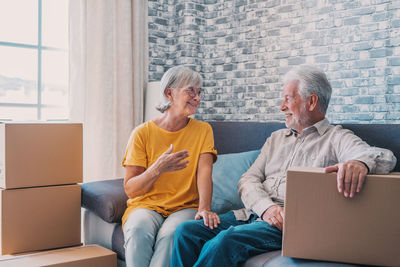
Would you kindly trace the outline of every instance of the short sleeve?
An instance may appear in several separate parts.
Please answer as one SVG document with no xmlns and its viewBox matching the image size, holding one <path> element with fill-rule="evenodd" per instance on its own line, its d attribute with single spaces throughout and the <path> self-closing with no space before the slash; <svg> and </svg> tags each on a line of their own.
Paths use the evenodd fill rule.
<svg viewBox="0 0 400 267">
<path fill-rule="evenodd" d="M 124 167 L 127 165 L 141 166 L 147 168 L 148 162 L 146 152 L 146 142 L 145 129 L 143 126 L 139 126 L 133 130 L 129 139 L 126 149 L 124 158 L 122 162 L 122 166 Z"/>
<path fill-rule="evenodd" d="M 207 123 L 207 128 L 204 142 L 200 152 L 200 154 L 209 153 L 213 154 L 214 156 L 214 162 L 216 162 L 217 158 L 217 151 L 214 146 L 214 139 L 212 127 L 208 124 Z"/>
</svg>

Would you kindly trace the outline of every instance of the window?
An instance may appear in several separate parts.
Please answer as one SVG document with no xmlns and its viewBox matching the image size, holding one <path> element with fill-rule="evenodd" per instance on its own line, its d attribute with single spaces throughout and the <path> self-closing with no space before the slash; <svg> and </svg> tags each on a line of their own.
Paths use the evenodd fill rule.
<svg viewBox="0 0 400 267">
<path fill-rule="evenodd" d="M 1 0 L 0 5 L 0 120 L 24 121 L 29 120 L 68 120 L 68 0 Z"/>
</svg>

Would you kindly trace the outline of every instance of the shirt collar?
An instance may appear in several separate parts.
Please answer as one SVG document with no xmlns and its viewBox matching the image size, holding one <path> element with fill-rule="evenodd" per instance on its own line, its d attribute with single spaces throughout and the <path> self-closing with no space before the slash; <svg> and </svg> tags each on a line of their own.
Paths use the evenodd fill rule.
<svg viewBox="0 0 400 267">
<path fill-rule="evenodd" d="M 325 118 L 310 126 L 305 128 L 302 132 L 303 132 L 311 128 L 315 128 L 321 136 L 328 130 L 330 124 L 328 119 L 326 118 Z M 286 136 L 289 136 L 293 134 L 296 136 L 300 134 L 294 129 L 290 128 L 287 131 Z"/>
<path fill-rule="evenodd" d="M 320 135 L 322 136 L 328 129 L 330 125 L 329 120 L 326 118 L 323 119 L 311 126 L 309 127 L 315 127 Z"/>
</svg>

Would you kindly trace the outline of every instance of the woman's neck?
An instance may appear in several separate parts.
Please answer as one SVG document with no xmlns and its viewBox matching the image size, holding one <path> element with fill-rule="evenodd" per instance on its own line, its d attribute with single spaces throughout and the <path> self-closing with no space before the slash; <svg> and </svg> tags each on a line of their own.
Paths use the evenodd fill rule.
<svg viewBox="0 0 400 267">
<path fill-rule="evenodd" d="M 188 117 L 180 115 L 176 115 L 172 113 L 167 110 L 161 116 L 154 119 L 153 121 L 156 125 L 164 130 L 171 132 L 175 132 L 180 130 L 184 128 L 188 123 L 190 119 Z"/>
</svg>

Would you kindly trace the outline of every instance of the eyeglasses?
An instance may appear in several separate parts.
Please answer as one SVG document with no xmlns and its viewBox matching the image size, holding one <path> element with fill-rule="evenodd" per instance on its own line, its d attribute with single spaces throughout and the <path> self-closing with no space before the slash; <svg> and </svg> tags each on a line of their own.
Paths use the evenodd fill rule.
<svg viewBox="0 0 400 267">
<path fill-rule="evenodd" d="M 196 88 L 190 87 L 186 89 L 185 88 L 185 92 L 192 98 L 193 98 L 197 95 L 199 95 L 199 97 L 201 97 L 202 89 L 200 88 L 199 87 L 196 91 Z"/>
</svg>

